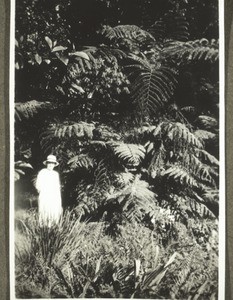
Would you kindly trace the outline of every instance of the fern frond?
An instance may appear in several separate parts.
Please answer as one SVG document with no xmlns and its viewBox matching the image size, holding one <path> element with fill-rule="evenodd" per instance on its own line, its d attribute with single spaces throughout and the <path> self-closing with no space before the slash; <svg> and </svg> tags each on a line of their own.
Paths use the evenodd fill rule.
<svg viewBox="0 0 233 300">
<path fill-rule="evenodd" d="M 95 128 L 94 133 L 94 138 L 99 140 L 102 141 L 120 140 L 121 139 L 121 135 L 118 133 L 116 133 L 112 127 L 105 125 L 99 125 L 99 126 Z"/>
<path fill-rule="evenodd" d="M 144 158 L 145 156 L 145 148 L 141 145 L 132 144 L 118 143 L 112 143 L 113 150 L 117 157 L 123 161 L 129 166 L 131 166 L 135 167 L 139 165 Z"/>
<path fill-rule="evenodd" d="M 182 285 L 187 279 L 188 276 L 191 271 L 193 261 L 196 253 L 195 248 L 194 249 L 191 253 L 189 253 L 178 263 L 180 263 L 179 267 L 179 271 L 174 277 L 174 284 L 172 287 L 172 292 L 174 296 L 176 296 L 179 290 Z"/>
<path fill-rule="evenodd" d="M 127 185 L 124 189 L 117 192 L 108 196 L 109 199 L 116 199 L 122 207 L 123 213 L 128 220 L 142 220 L 142 218 L 152 210 L 154 209 L 155 203 L 155 194 L 150 190 L 147 182 L 140 180 L 138 176 L 136 176 L 133 181 Z"/>
<path fill-rule="evenodd" d="M 183 112 L 189 113 L 193 113 L 197 111 L 196 110 L 194 106 L 184 106 L 186 107 L 182 107 L 181 110 Z"/>
<path fill-rule="evenodd" d="M 99 47 L 97 53 L 100 54 L 101 57 L 107 59 L 109 62 L 116 61 L 116 59 L 121 60 L 127 57 L 126 53 L 123 51 L 119 49 L 105 46 L 106 45 L 101 45 L 103 46 Z"/>
<path fill-rule="evenodd" d="M 148 60 L 145 56 L 145 55 L 140 54 L 143 56 L 141 57 L 134 54 L 129 54 L 129 56 L 127 56 L 135 62 L 134 64 L 126 65 L 125 68 L 129 69 L 133 69 L 135 73 L 135 70 L 141 71 L 142 70 L 151 70 L 152 68 L 152 66 Z"/>
<path fill-rule="evenodd" d="M 177 181 L 181 184 L 184 184 L 188 186 L 194 187 L 198 187 L 199 185 L 196 179 L 192 176 L 191 176 L 190 172 L 189 172 L 180 166 L 177 165 L 169 167 L 166 171 L 161 172 L 161 176 L 164 176 L 168 178 L 172 178 L 173 180 Z"/>
<path fill-rule="evenodd" d="M 167 14 L 165 17 L 165 21 L 167 25 L 167 33 L 166 37 L 168 40 L 187 41 L 189 37 L 189 24 L 187 20 L 185 15 L 181 14 L 178 15 L 178 14 L 174 16 L 173 11 L 171 14 Z"/>
<path fill-rule="evenodd" d="M 210 141 L 215 139 L 216 138 L 216 134 L 208 131 L 206 130 L 197 130 L 194 132 L 195 136 L 196 136 L 201 140 L 206 141 Z"/>
<path fill-rule="evenodd" d="M 197 125 L 201 126 L 201 128 L 205 129 L 203 130 L 208 130 L 212 131 L 218 128 L 218 123 L 217 119 L 214 118 L 209 116 L 203 115 L 202 115 L 198 117 L 196 121 Z"/>
<path fill-rule="evenodd" d="M 110 183 L 108 171 L 107 171 L 105 162 L 103 161 L 105 160 L 101 160 L 98 164 L 96 169 L 94 173 L 95 180 L 94 189 L 96 189 L 104 191 L 108 189 Z"/>
<path fill-rule="evenodd" d="M 172 13 L 168 13 L 164 15 L 164 17 L 160 20 L 155 22 L 148 30 L 155 38 L 157 42 L 164 42 L 173 40 L 180 41 L 187 41 L 189 37 L 189 24 L 187 20 L 185 15 L 179 14 L 177 14 L 173 11 Z"/>
<path fill-rule="evenodd" d="M 156 269 L 148 274 L 144 275 L 143 279 L 142 280 L 142 284 L 141 286 L 142 290 L 151 289 L 155 291 L 157 288 L 157 287 L 165 275 L 167 271 L 169 266 L 174 262 L 177 255 L 176 251 L 169 259 L 166 263 L 166 264 L 158 266 Z"/>
<path fill-rule="evenodd" d="M 81 123 L 75 123 L 65 124 L 67 123 L 61 124 L 51 124 L 45 132 L 41 134 L 42 140 L 45 140 L 53 138 L 60 138 L 76 136 L 78 138 L 83 138 L 92 139 L 93 135 L 93 131 L 95 127 L 93 124 L 84 122 L 79 122 Z"/>
<path fill-rule="evenodd" d="M 88 156 L 88 154 L 79 154 L 69 160 L 67 163 L 73 169 L 80 168 L 84 168 L 88 170 L 89 169 L 93 168 L 95 163 L 94 159 Z"/>
<path fill-rule="evenodd" d="M 115 174 L 116 180 L 116 185 L 123 188 L 127 185 L 133 182 L 133 181 L 135 177 L 132 173 L 128 172 L 123 172 Z"/>
<path fill-rule="evenodd" d="M 176 76 L 177 72 L 173 69 L 165 67 L 161 67 L 157 69 L 146 69 L 140 73 L 140 74 L 136 79 L 133 85 L 132 95 L 134 102 L 138 104 L 142 112 L 146 113 L 146 115 L 150 114 L 154 114 L 158 109 L 158 108 L 163 107 L 165 103 L 169 101 L 175 89 L 177 82 Z"/>
<path fill-rule="evenodd" d="M 177 42 L 179 41 L 170 42 L 168 46 L 163 50 L 163 55 L 175 58 L 179 61 L 185 62 L 187 63 L 193 61 L 198 61 L 202 60 L 214 62 L 218 60 L 219 56 L 218 43 L 218 41 L 212 40 L 210 43 L 207 39 L 202 39 L 200 40 L 184 42 Z"/>
<path fill-rule="evenodd" d="M 208 165 L 204 163 L 200 160 L 194 154 L 186 153 L 185 153 L 183 157 L 183 163 L 185 168 L 190 171 L 190 175 L 191 173 L 196 179 L 214 186 L 216 185 L 215 181 L 213 177 L 218 177 L 218 175 L 216 171 L 216 168 Z"/>
<path fill-rule="evenodd" d="M 205 217 L 211 217 L 216 218 L 216 214 L 215 210 L 217 206 L 218 209 L 218 192 L 215 190 L 207 189 L 208 193 L 204 193 L 200 197 L 197 193 L 193 192 L 194 199 L 191 199 L 190 204 L 192 206 L 193 211 L 195 211 L 195 213 L 198 213 L 200 217 L 204 218 Z M 212 192 L 214 196 L 215 197 L 211 197 L 211 193 Z M 209 191 L 210 193 L 210 194 L 208 194 Z"/>
<path fill-rule="evenodd" d="M 219 191 L 216 189 L 212 189 L 208 188 L 210 189 L 206 189 L 204 193 L 202 195 L 203 198 L 208 198 L 213 200 L 214 201 L 218 201 L 219 197 Z"/>
<path fill-rule="evenodd" d="M 157 129 L 156 134 L 160 134 L 161 130 L 162 130 L 166 132 L 167 137 L 172 141 L 176 141 L 178 144 L 182 142 L 185 144 L 195 146 L 201 149 L 202 147 L 203 149 L 203 144 L 201 140 L 196 137 L 188 128 L 186 125 L 178 122 L 165 122 L 161 124 L 161 129 L 158 126 L 158 131 Z"/>
<path fill-rule="evenodd" d="M 24 117 L 24 119 L 28 119 L 33 117 L 41 111 L 49 109 L 52 109 L 53 107 L 52 103 L 48 102 L 40 102 L 36 100 L 33 100 L 22 103 L 15 103 L 15 112 L 16 120 L 17 118 L 20 122 Z"/>
<path fill-rule="evenodd" d="M 140 41 L 144 39 L 148 39 L 154 41 L 154 37 L 151 34 L 135 25 L 119 25 L 113 28 L 109 26 L 104 26 L 102 32 L 101 32 L 103 36 L 111 40 L 114 39 L 120 39 L 118 38 L 124 39 L 128 39 Z"/>
<path fill-rule="evenodd" d="M 154 178 L 159 175 L 161 171 L 162 171 L 165 164 L 165 162 L 166 152 L 163 144 L 163 142 L 157 151 L 154 148 L 154 144 L 152 150 L 153 155 L 149 166 L 148 168 L 148 172 L 150 173 L 152 178 Z M 151 149 L 147 148 L 147 152 Z M 151 143 L 150 144 L 151 146 Z"/>
<path fill-rule="evenodd" d="M 219 164 L 219 163 L 218 159 L 214 156 L 212 155 L 208 152 L 203 149 L 197 149 L 197 148 L 194 150 L 197 156 L 199 157 L 199 156 L 204 158 L 206 161 L 213 165 L 214 165 L 218 166 Z"/>
</svg>

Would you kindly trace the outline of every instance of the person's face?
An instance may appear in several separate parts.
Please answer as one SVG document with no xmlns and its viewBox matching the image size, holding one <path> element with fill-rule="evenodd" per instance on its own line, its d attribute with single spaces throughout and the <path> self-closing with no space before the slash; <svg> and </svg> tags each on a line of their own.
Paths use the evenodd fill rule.
<svg viewBox="0 0 233 300">
<path fill-rule="evenodd" d="M 55 165 L 54 163 L 50 162 L 48 162 L 47 165 L 47 169 L 52 170 L 54 169 Z"/>
</svg>

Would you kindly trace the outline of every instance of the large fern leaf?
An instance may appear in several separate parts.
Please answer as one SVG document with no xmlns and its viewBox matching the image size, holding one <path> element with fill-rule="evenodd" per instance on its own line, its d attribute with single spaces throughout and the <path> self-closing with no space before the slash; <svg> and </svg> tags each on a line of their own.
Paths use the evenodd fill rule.
<svg viewBox="0 0 233 300">
<path fill-rule="evenodd" d="M 142 220 L 143 217 L 155 208 L 156 195 L 150 190 L 147 182 L 140 179 L 139 176 L 135 176 L 134 180 L 130 183 L 126 185 L 126 187 L 108 196 L 108 200 L 116 199 L 121 206 L 123 211 L 123 213 L 128 220 Z"/>
<path fill-rule="evenodd" d="M 162 136 L 166 139 L 168 139 L 174 143 L 174 142 L 179 145 L 185 145 L 194 146 L 201 149 L 203 148 L 203 142 L 197 137 L 192 133 L 186 125 L 179 122 L 161 122 L 153 131 L 153 136 L 156 137 L 162 137 Z"/>
<path fill-rule="evenodd" d="M 132 181 L 133 183 L 134 178 L 135 178 L 133 174 L 129 172 L 123 172 L 115 174 L 116 180 L 115 178 L 116 184 L 116 185 L 122 188 L 126 187 L 126 185 L 131 183 Z"/>
<path fill-rule="evenodd" d="M 186 170 L 182 167 L 177 165 L 169 167 L 167 170 L 166 170 L 161 173 L 161 175 L 167 177 L 167 178 L 171 178 L 181 184 L 185 184 L 187 186 L 194 187 L 198 187 L 199 185 L 197 180 Z"/>
<path fill-rule="evenodd" d="M 151 34 L 135 25 L 119 25 L 113 28 L 109 26 L 104 26 L 102 32 L 101 32 L 103 36 L 111 40 L 114 39 L 123 38 L 135 40 L 139 41 L 144 39 L 149 39 L 153 41 L 154 41 L 154 37 Z"/>
<path fill-rule="evenodd" d="M 197 130 L 194 132 L 195 136 L 197 136 L 200 140 L 207 141 L 211 141 L 215 139 L 216 138 L 216 134 L 206 130 Z"/>
<path fill-rule="evenodd" d="M 137 167 L 144 158 L 145 156 L 145 148 L 141 145 L 132 144 L 118 143 L 112 143 L 113 150 L 117 157 L 126 163 L 127 166 Z"/>
<path fill-rule="evenodd" d="M 218 159 L 214 156 L 210 154 L 210 153 L 203 149 L 197 149 L 196 147 L 195 152 L 197 157 L 201 157 L 205 159 L 204 160 L 213 165 L 214 165 L 218 166 L 219 164 L 219 163 Z"/>
<path fill-rule="evenodd" d="M 52 103 L 48 102 L 40 102 L 36 100 L 33 100 L 22 103 L 15 103 L 15 112 L 16 120 L 17 118 L 20 122 L 23 119 L 27 119 L 31 118 L 35 115 L 39 113 L 41 111 L 53 108 L 53 107 Z"/>
<path fill-rule="evenodd" d="M 190 173 L 198 179 L 200 179 L 205 182 L 207 182 L 213 185 L 215 185 L 215 181 L 214 181 L 213 177 L 216 173 L 215 169 L 208 165 L 203 163 L 194 155 L 189 153 L 185 153 L 187 154 L 184 154 L 183 159 L 184 167 L 190 171 Z"/>
<path fill-rule="evenodd" d="M 86 154 L 80 154 L 75 156 L 68 161 L 68 166 L 69 164 L 72 169 L 80 168 L 84 168 L 88 170 L 89 169 L 94 167 L 94 163 L 95 163 L 93 159 Z"/>
<path fill-rule="evenodd" d="M 56 137 L 59 138 L 70 137 L 75 136 L 78 138 L 82 138 L 86 137 L 88 139 L 92 139 L 93 135 L 93 131 L 95 127 L 94 124 L 84 122 L 76 123 L 72 122 L 74 123 L 63 123 L 54 124 L 56 123 L 51 124 L 45 132 L 41 134 L 42 139 L 48 139 Z"/>
<path fill-rule="evenodd" d="M 94 173 L 95 181 L 94 186 L 95 190 L 99 190 L 106 191 L 108 188 L 110 183 L 108 170 L 107 170 L 105 161 L 103 160 L 101 160 L 98 164 L 96 169 Z"/>
<path fill-rule="evenodd" d="M 197 125 L 199 125 L 202 129 L 206 130 L 215 131 L 218 127 L 218 122 L 216 118 L 210 116 L 202 115 L 198 117 L 196 121 Z"/>
<path fill-rule="evenodd" d="M 136 79 L 133 85 L 132 97 L 133 97 L 135 103 L 137 103 L 142 112 L 146 115 L 151 115 L 157 112 L 158 108 L 164 107 L 162 106 L 169 101 L 175 89 L 177 81 L 176 77 L 177 71 L 173 69 L 165 67 L 154 68 L 149 68 L 142 70 Z"/>
<path fill-rule="evenodd" d="M 201 60 L 214 62 L 218 60 L 219 56 L 218 43 L 218 41 L 214 40 L 209 41 L 205 39 L 201 39 L 201 40 L 190 41 L 186 42 L 177 42 L 179 41 L 170 42 L 169 46 L 168 46 L 164 49 L 163 54 L 167 57 L 172 57 L 181 62 L 186 63 L 193 61 L 201 61 Z"/>
</svg>

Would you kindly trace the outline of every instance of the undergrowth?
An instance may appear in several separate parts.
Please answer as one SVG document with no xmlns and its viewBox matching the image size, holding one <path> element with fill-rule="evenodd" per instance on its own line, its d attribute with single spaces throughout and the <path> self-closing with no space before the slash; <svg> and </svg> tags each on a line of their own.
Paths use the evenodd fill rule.
<svg viewBox="0 0 233 300">
<path fill-rule="evenodd" d="M 15 256 L 16 268 L 16 296 L 20 298 L 135 298 L 172 299 L 217 299 L 217 237 L 214 230 L 208 244 L 209 252 L 196 242 L 183 225 L 177 223 L 178 238 L 169 240 L 166 246 L 162 246 L 156 230 L 147 228 L 141 224 L 128 222 L 123 225 L 119 225 L 118 234 L 114 236 L 109 235 L 107 230 L 108 224 L 103 218 L 101 222 L 83 222 L 71 211 L 66 211 L 60 223 L 51 227 L 40 227 L 36 212 L 32 210 L 26 213 L 16 220 L 16 235 Z"/>
</svg>

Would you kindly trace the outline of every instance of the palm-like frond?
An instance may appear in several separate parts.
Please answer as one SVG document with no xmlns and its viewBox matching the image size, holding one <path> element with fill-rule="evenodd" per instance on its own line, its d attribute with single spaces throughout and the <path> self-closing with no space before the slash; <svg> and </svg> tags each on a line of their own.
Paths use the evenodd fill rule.
<svg viewBox="0 0 233 300">
<path fill-rule="evenodd" d="M 102 33 L 103 36 L 111 40 L 114 39 L 123 38 L 135 40 L 139 41 L 144 39 L 149 39 L 153 41 L 154 41 L 154 37 L 151 34 L 135 25 L 119 25 L 113 28 L 109 26 L 104 26 L 104 27 L 101 33 Z"/>
<path fill-rule="evenodd" d="M 146 115 L 153 115 L 159 108 L 163 107 L 165 103 L 169 101 L 175 89 L 177 81 L 176 77 L 177 71 L 171 68 L 163 67 L 153 69 L 152 67 L 141 71 L 137 77 L 133 85 L 132 97 L 133 97 L 135 103 L 137 103 L 142 112 Z"/>
<path fill-rule="evenodd" d="M 20 121 L 23 119 L 28 119 L 33 117 L 41 111 L 49 109 L 52 109 L 53 107 L 52 103 L 48 102 L 40 102 L 36 100 L 33 100 L 22 103 L 15 103 L 15 113 L 16 119 Z"/>
<path fill-rule="evenodd" d="M 185 15 L 179 14 L 177 14 L 174 12 L 166 14 L 165 14 L 163 18 L 158 21 L 155 22 L 148 30 L 155 38 L 158 42 L 164 42 L 173 40 L 178 41 L 187 41 L 189 37 L 189 24 L 187 20 Z"/>
<path fill-rule="evenodd" d="M 116 185 L 123 188 L 125 187 L 133 181 L 135 177 L 132 173 L 128 172 L 123 172 L 115 174 L 116 181 Z"/>
<path fill-rule="evenodd" d="M 193 210 L 197 213 L 202 217 L 207 217 L 205 216 L 212 217 L 217 217 L 218 215 L 219 200 L 218 195 L 218 191 L 215 189 L 207 188 L 206 187 L 205 192 L 203 192 L 201 196 L 198 194 L 194 192 L 192 193 L 193 195 L 191 202 L 190 202 L 193 206 Z"/>
<path fill-rule="evenodd" d="M 213 168 L 208 165 L 201 162 L 195 155 L 186 153 L 183 157 L 183 162 L 185 167 L 191 171 L 191 175 L 192 173 L 197 179 L 201 179 L 202 181 L 207 182 L 213 185 L 215 185 L 215 182 L 213 178 L 213 175 L 215 175 L 215 171 L 214 168 Z"/>
<path fill-rule="evenodd" d="M 154 137 L 162 137 L 162 136 L 170 140 L 171 141 L 181 145 L 184 144 L 196 147 L 202 149 L 203 147 L 203 142 L 197 137 L 196 137 L 194 133 L 192 133 L 186 125 L 179 122 L 161 122 L 152 132 Z"/>
<path fill-rule="evenodd" d="M 199 40 L 184 42 L 177 42 L 179 41 L 170 42 L 168 46 L 164 49 L 163 54 L 166 56 L 172 57 L 179 61 L 183 63 L 187 63 L 193 61 L 198 61 L 202 60 L 214 62 L 218 60 L 219 56 L 218 43 L 219 42 L 215 40 L 211 40 L 210 42 L 206 39 L 203 39 Z"/>
<path fill-rule="evenodd" d="M 194 187 L 198 187 L 199 185 L 197 180 L 186 170 L 181 166 L 176 165 L 170 167 L 166 170 L 161 173 L 161 175 L 167 177 L 167 178 L 171 178 L 177 182 L 181 183 L 179 184 L 184 184 L 187 186 Z"/>
<path fill-rule="evenodd" d="M 202 130 L 201 129 L 197 130 L 194 132 L 195 136 L 196 136 L 201 140 L 206 141 L 210 141 L 216 138 L 216 134 L 206 130 Z"/>
<path fill-rule="evenodd" d="M 154 145 L 153 143 L 150 143 L 148 148 L 147 149 L 147 153 L 153 152 L 152 153 L 152 158 L 149 165 L 148 170 L 148 171 L 153 179 L 155 177 L 163 170 L 165 164 L 166 152 L 163 144 L 161 144 L 161 145 L 157 151 L 155 150 Z"/>
<path fill-rule="evenodd" d="M 80 168 L 84 168 L 88 170 L 89 169 L 93 168 L 95 163 L 93 158 L 89 157 L 89 155 L 87 154 L 79 154 L 72 158 L 68 161 L 68 165 L 73 169 Z"/>
<path fill-rule="evenodd" d="M 140 180 L 137 175 L 134 180 L 123 189 L 113 194 L 109 195 L 108 199 L 116 199 L 121 206 L 124 214 L 128 220 L 142 220 L 143 217 L 152 210 L 154 209 L 155 203 L 155 194 L 150 190 L 147 182 Z"/>
<path fill-rule="evenodd" d="M 196 147 L 195 152 L 197 157 L 201 157 L 209 163 L 213 165 L 214 165 L 218 166 L 219 164 L 219 163 L 218 159 L 214 156 L 212 155 L 208 152 L 203 149 L 197 149 Z"/>
<path fill-rule="evenodd" d="M 99 140 L 102 141 L 120 140 L 121 139 L 121 135 L 120 134 L 115 132 L 115 131 L 112 127 L 105 125 L 99 125 L 99 126 L 95 128 L 94 133 L 94 138 Z"/>
<path fill-rule="evenodd" d="M 127 57 L 126 53 L 123 51 L 117 48 L 110 47 L 103 45 L 97 49 L 97 53 L 95 54 L 99 54 L 101 58 L 105 59 L 109 62 L 115 61 L 116 62 L 117 60 L 121 60 Z"/>
<path fill-rule="evenodd" d="M 46 131 L 41 135 L 42 139 L 58 138 L 71 137 L 83 138 L 92 139 L 93 135 L 93 131 L 95 127 L 94 124 L 84 122 L 74 123 L 74 122 L 69 124 L 65 123 L 61 124 L 62 123 L 54 124 L 54 123 L 50 125 Z"/>
<path fill-rule="evenodd" d="M 95 181 L 94 187 L 96 190 L 100 190 L 103 191 L 107 190 L 110 183 L 108 171 L 106 168 L 106 164 L 105 164 L 104 160 L 101 160 L 98 164 L 96 169 L 94 173 Z"/>
<path fill-rule="evenodd" d="M 218 122 L 216 118 L 210 116 L 202 115 L 198 117 L 196 121 L 197 125 L 199 125 L 202 129 L 207 130 L 213 131 L 217 129 L 218 127 Z"/>
<path fill-rule="evenodd" d="M 118 143 L 112 143 L 113 150 L 117 157 L 127 164 L 127 166 L 137 167 L 145 157 L 145 148 L 141 145 L 132 144 Z"/>
</svg>

